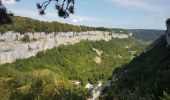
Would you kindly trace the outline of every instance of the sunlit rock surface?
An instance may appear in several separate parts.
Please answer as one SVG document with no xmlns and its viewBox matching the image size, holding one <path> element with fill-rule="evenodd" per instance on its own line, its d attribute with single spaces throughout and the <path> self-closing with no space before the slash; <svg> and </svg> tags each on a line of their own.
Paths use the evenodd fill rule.
<svg viewBox="0 0 170 100">
<path fill-rule="evenodd" d="M 127 38 L 131 35 L 123 34 L 119 34 L 107 32 L 99 31 L 90 31 L 86 32 L 82 32 L 78 33 L 71 32 L 63 33 L 65 32 L 55 33 L 48 33 L 48 34 L 41 32 L 43 33 L 27 33 L 24 35 L 28 35 L 30 39 L 30 42 L 25 42 L 21 41 L 24 36 L 19 33 L 9 32 L 1 34 L 0 35 L 0 64 L 10 63 L 20 58 L 27 58 L 32 56 L 36 56 L 37 53 L 44 50 L 54 48 L 52 47 L 57 46 L 62 44 L 66 45 L 69 44 L 73 44 L 81 41 L 82 40 L 87 40 L 96 41 L 103 40 L 108 41 L 112 39 L 113 38 L 118 38 L 120 39 Z"/>
</svg>

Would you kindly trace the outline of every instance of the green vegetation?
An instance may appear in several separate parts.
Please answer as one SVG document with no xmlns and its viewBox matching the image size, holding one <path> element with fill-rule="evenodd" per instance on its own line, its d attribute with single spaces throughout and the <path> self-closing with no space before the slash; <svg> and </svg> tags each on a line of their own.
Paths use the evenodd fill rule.
<svg viewBox="0 0 170 100">
<path fill-rule="evenodd" d="M 105 88 L 104 93 L 102 99 L 111 100 L 113 100 L 113 98 L 117 100 L 160 100 L 158 99 L 165 100 L 170 100 L 170 90 L 170 52 L 168 48 L 166 48 L 166 41 L 165 36 L 163 36 L 155 42 L 151 47 L 139 56 L 134 59 L 129 63 L 124 65 L 123 67 L 115 69 L 113 72 L 113 76 L 117 76 L 116 77 L 112 82 L 112 83 L 111 87 Z"/>
<path fill-rule="evenodd" d="M 70 31 L 74 32 L 91 31 L 96 31 L 94 30 L 103 31 L 115 31 L 117 33 L 124 33 L 128 34 L 128 30 L 122 29 L 115 29 L 100 27 L 95 27 L 81 26 L 77 26 L 69 24 L 66 24 L 58 22 L 47 22 L 36 20 L 30 18 L 15 16 L 16 17 L 12 17 L 13 23 L 9 24 L 1 25 L 0 28 L 0 33 L 3 33 L 9 31 L 19 32 L 19 33 L 23 34 L 27 32 L 44 32 L 48 33 L 53 32 L 70 32 Z"/>
<path fill-rule="evenodd" d="M 19 59 L 15 62 L 10 64 L 0 65 L 0 95 L 1 99 L 6 100 L 47 100 L 45 99 L 52 100 L 82 100 L 87 98 L 87 91 L 84 87 L 87 82 L 96 84 L 99 80 L 105 83 L 109 76 L 111 76 L 114 69 L 123 65 L 129 62 L 132 58 L 136 56 L 136 54 L 132 54 L 131 51 L 142 51 L 143 47 L 137 42 L 132 38 L 126 39 L 113 39 L 109 42 L 103 41 L 98 41 L 94 42 L 90 41 L 82 41 L 74 45 L 65 45 L 67 46 L 62 45 L 49 50 L 38 53 L 36 57 L 32 57 L 27 59 Z M 99 55 L 93 49 L 93 48 L 97 49 L 103 52 L 100 57 L 101 57 L 101 63 L 95 63 L 94 58 Z M 77 80 L 81 81 L 81 86 L 75 86 L 72 81 Z M 130 46 L 127 49 L 126 46 Z"/>
<path fill-rule="evenodd" d="M 24 35 L 24 37 L 20 40 L 23 42 L 30 42 L 30 39 L 28 35 Z"/>
<path fill-rule="evenodd" d="M 146 44 L 151 43 L 152 43 L 162 36 L 163 35 L 165 34 L 165 30 L 153 30 L 149 29 L 151 30 L 147 29 L 130 29 L 132 30 L 128 30 L 131 31 L 133 33 L 133 37 L 137 39 L 138 40 L 139 40 L 144 43 L 148 43 Z"/>
<path fill-rule="evenodd" d="M 10 64 L 0 65 L 0 99 L 5 100 L 74 100 L 85 100 L 88 96 L 88 90 L 84 88 L 85 84 L 89 83 L 95 84 L 99 81 L 103 82 L 105 87 L 107 84 L 107 80 L 110 79 L 109 77 L 113 75 L 115 78 L 112 82 L 111 86 L 107 87 L 103 90 L 103 94 L 100 99 L 113 100 L 111 99 L 122 100 L 169 100 L 170 96 L 170 78 L 169 80 L 170 72 L 169 68 L 170 60 L 170 54 L 169 50 L 165 46 L 165 38 L 163 37 L 155 41 L 158 38 L 165 32 L 161 30 L 131 30 L 134 34 L 133 33 L 134 38 L 122 39 L 113 39 L 109 42 L 103 41 L 82 41 L 74 45 L 63 45 L 54 48 L 50 50 L 39 52 L 36 57 L 32 57 L 27 59 L 19 59 L 15 62 Z M 48 33 L 53 32 L 76 32 L 97 30 L 104 31 L 113 31 L 120 34 L 128 34 L 130 31 L 123 29 L 110 29 L 102 27 L 94 28 L 96 27 L 79 26 L 75 26 L 68 24 L 64 24 L 57 22 L 45 22 L 22 17 L 14 17 L 11 19 L 15 22 L 9 25 L 4 25 L 0 26 L 0 32 L 3 33 L 8 31 L 12 31 L 19 32 L 23 34 L 27 32 L 44 32 Z M 29 42 L 30 40 L 27 34 L 22 39 L 23 42 Z M 77 86 L 73 83 L 73 80 L 79 80 L 81 83 L 81 85 Z M 147 48 L 147 50 L 144 48 L 147 46 L 142 44 L 153 42 L 156 41 Z M 96 56 L 99 57 L 102 62 L 98 63 L 94 60 Z M 96 53 L 95 49 L 103 52 L 100 56 Z"/>
</svg>

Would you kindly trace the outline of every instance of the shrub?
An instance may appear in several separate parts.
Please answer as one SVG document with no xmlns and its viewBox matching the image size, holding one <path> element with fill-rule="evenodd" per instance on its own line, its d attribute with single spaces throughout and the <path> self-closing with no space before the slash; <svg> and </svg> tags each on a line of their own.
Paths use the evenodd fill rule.
<svg viewBox="0 0 170 100">
<path fill-rule="evenodd" d="M 28 35 L 24 35 L 24 37 L 20 40 L 23 42 L 30 42 L 30 37 Z"/>
</svg>

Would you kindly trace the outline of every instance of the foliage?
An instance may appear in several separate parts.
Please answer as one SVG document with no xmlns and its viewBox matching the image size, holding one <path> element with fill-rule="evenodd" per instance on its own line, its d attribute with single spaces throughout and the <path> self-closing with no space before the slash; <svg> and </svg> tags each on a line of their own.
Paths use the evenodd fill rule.
<svg viewBox="0 0 170 100">
<path fill-rule="evenodd" d="M 12 17 L 12 19 L 13 23 L 9 24 L 1 25 L 0 28 L 0 32 L 3 33 L 9 31 L 19 32 L 19 33 L 23 34 L 29 32 L 43 32 L 47 33 L 56 32 L 54 33 L 61 32 L 76 32 L 93 31 L 108 31 L 110 32 L 115 31 L 117 33 L 123 33 L 128 34 L 128 30 L 122 29 L 115 29 L 100 27 L 95 27 L 81 26 L 77 26 L 69 24 L 65 24 L 58 22 L 47 22 L 35 20 L 29 18 L 16 16 L 14 17 Z"/>
<path fill-rule="evenodd" d="M 20 40 L 23 42 L 30 42 L 30 39 L 28 35 L 24 35 L 24 37 Z"/>
<path fill-rule="evenodd" d="M 88 41 L 82 41 L 74 45 L 65 45 L 67 46 L 62 45 L 49 50 L 38 53 L 36 57 L 32 57 L 27 59 L 19 59 L 15 62 L 10 64 L 0 65 L 0 90 L 2 98 L 7 100 L 11 98 L 21 100 L 30 99 L 28 100 L 36 99 L 40 100 L 44 99 L 53 100 L 59 99 L 60 100 L 82 100 L 87 98 L 87 90 L 83 88 L 87 82 L 96 83 L 100 80 L 101 81 L 106 81 L 108 77 L 112 75 L 112 70 L 129 62 L 135 55 L 132 54 L 128 51 L 139 51 L 143 49 L 138 47 L 141 45 L 132 38 L 126 39 L 113 39 L 109 42 L 103 41 L 94 41 L 96 42 Z M 99 65 L 93 60 L 97 55 L 93 48 L 94 48 L 104 52 L 101 56 L 102 61 Z M 82 84 L 79 86 L 75 86 L 72 81 L 74 80 L 79 80 Z M 128 45 L 132 46 L 128 48 L 124 48 Z"/>
<path fill-rule="evenodd" d="M 169 98 L 168 94 L 170 93 L 170 78 L 169 80 L 170 70 L 169 64 L 170 58 L 170 54 L 169 49 L 165 47 L 166 43 L 166 42 L 165 36 L 163 36 L 157 41 L 156 42 L 157 44 L 155 45 L 154 43 L 154 47 L 150 48 L 139 56 L 137 57 L 129 63 L 124 65 L 124 66 L 113 71 L 113 76 L 116 76 L 116 79 L 112 80 L 112 86 L 107 90 L 106 94 L 107 95 L 102 98 L 108 98 L 112 99 L 114 98 L 120 100 L 125 100 L 123 99 L 132 100 L 158 100 L 161 98 L 159 97 Z M 162 91 L 166 91 L 167 95 L 166 93 Z M 165 100 L 167 99 L 162 99 Z"/>
<path fill-rule="evenodd" d="M 10 16 L 14 15 L 10 13 L 8 13 L 8 12 L 4 5 L 2 4 L 2 0 L 0 0 L 0 24 L 8 24 L 12 22 Z M 15 0 L 17 1 L 19 0 Z"/>
<path fill-rule="evenodd" d="M 52 3 L 55 4 L 55 8 L 58 12 L 58 16 L 61 17 L 65 18 L 69 17 L 69 15 L 74 13 L 74 7 L 75 1 L 73 0 L 43 0 L 43 3 L 37 3 L 37 9 L 39 10 L 39 14 L 42 15 L 46 14 L 45 13 L 46 8 Z M 13 16 L 13 13 L 10 12 L 9 14 L 9 12 L 5 6 L 4 7 L 3 0 L 0 0 L 0 23 L 1 25 L 6 24 L 11 24 L 12 20 L 11 21 L 11 16 Z M 16 1 L 21 1 L 19 0 L 13 0 Z"/>
<path fill-rule="evenodd" d="M 131 31 L 133 33 L 133 37 L 139 40 L 140 41 L 148 44 L 149 42 L 149 44 L 154 42 L 155 41 L 163 35 L 165 34 L 165 30 L 153 30 L 149 29 L 151 30 L 146 29 L 148 30 L 144 29 L 130 29 L 132 30 L 128 30 Z"/>
<path fill-rule="evenodd" d="M 160 100 L 170 100 L 170 95 L 167 94 L 167 92 L 163 91 L 163 97 L 160 97 Z"/>
</svg>

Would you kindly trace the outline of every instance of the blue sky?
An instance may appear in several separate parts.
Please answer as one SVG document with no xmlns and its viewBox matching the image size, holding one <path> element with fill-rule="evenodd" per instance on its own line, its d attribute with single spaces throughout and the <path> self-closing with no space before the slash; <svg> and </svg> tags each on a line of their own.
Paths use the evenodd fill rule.
<svg viewBox="0 0 170 100">
<path fill-rule="evenodd" d="M 36 8 L 36 2 L 41 2 L 45 0 L 20 0 L 22 1 L 16 3 L 12 0 L 11 1 L 5 2 L 4 2 L 8 9 L 12 11 L 16 15 L 30 17 L 36 19 L 47 21 L 57 21 L 65 23 L 69 23 L 79 25 L 84 25 L 102 27 L 118 28 L 139 29 L 165 29 L 165 21 L 169 16 L 170 18 L 170 0 L 74 0 L 76 1 L 75 8 L 75 14 L 66 19 L 60 18 L 57 15 L 57 13 L 54 8 L 54 6 L 52 3 L 50 6 L 47 10 L 47 12 L 45 16 L 40 16 Z"/>
</svg>

